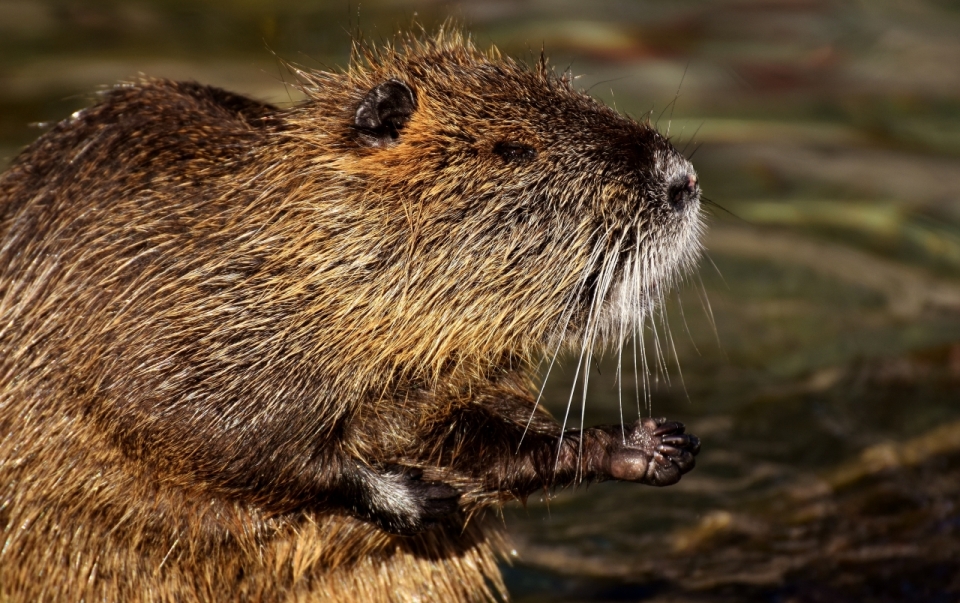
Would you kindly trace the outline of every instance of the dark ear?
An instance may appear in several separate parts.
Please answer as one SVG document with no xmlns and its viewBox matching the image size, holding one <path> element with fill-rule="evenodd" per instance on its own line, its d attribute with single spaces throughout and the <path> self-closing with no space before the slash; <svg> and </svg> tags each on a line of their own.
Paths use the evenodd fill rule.
<svg viewBox="0 0 960 603">
<path fill-rule="evenodd" d="M 400 132 L 416 108 L 416 98 L 411 89 L 404 83 L 398 80 L 391 79 L 373 88 L 365 95 L 356 111 L 354 125 L 362 134 L 361 138 L 368 145 L 378 147 L 388 146 L 398 138 Z"/>
</svg>

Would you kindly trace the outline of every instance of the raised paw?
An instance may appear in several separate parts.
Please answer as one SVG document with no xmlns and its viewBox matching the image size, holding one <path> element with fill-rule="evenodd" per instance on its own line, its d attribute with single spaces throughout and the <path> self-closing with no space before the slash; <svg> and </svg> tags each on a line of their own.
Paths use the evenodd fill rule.
<svg viewBox="0 0 960 603">
<path fill-rule="evenodd" d="M 695 436 L 684 433 L 686 427 L 681 423 L 660 418 L 656 419 L 648 418 L 637 422 L 627 428 L 625 440 L 621 437 L 616 437 L 608 455 L 608 470 L 610 478 L 619 480 L 630 481 L 657 486 L 666 486 L 678 482 L 683 474 L 693 469 L 695 465 L 695 458 L 700 448 L 700 440 Z"/>
</svg>

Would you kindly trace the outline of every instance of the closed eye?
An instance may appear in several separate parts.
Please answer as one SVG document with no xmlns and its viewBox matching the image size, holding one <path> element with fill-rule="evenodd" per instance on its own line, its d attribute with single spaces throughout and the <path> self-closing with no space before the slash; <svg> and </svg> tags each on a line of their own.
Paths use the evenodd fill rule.
<svg viewBox="0 0 960 603">
<path fill-rule="evenodd" d="M 537 151 L 531 146 L 515 142 L 502 141 L 495 144 L 493 148 L 493 152 L 498 155 L 506 162 L 528 161 L 534 159 L 537 155 Z"/>
</svg>

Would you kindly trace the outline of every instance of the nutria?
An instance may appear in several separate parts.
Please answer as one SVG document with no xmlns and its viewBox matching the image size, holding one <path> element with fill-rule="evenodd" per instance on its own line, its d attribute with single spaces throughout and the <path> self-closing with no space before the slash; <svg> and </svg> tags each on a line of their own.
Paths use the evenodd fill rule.
<svg viewBox="0 0 960 603">
<path fill-rule="evenodd" d="M 145 79 L 104 92 L 99 103 L 56 125 L 16 158 L 0 182 L 0 601 L 474 601 L 506 597 L 496 563 L 505 543 L 482 510 L 547 489 L 612 479 L 667 486 L 693 467 L 699 441 L 674 422 L 646 419 L 630 425 L 566 430 L 537 405 L 531 377 L 537 357 L 565 345 L 593 347 L 620 338 L 638 325 L 699 250 L 699 187 L 693 167 L 650 124 L 629 119 L 586 95 L 542 61 L 534 68 L 475 47 L 459 33 L 447 31 L 360 53 L 345 73 L 300 73 L 307 100 L 283 109 L 200 84 Z"/>
</svg>

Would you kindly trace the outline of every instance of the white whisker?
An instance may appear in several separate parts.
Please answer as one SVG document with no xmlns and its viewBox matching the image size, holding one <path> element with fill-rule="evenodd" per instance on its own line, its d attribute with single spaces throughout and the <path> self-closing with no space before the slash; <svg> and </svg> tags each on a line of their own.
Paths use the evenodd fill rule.
<svg viewBox="0 0 960 603">
<path fill-rule="evenodd" d="M 686 388 L 679 357 L 672 332 L 670 328 L 668 317 L 666 311 L 666 306 L 664 306 L 664 321 L 663 326 L 671 347 L 682 389 L 688 402 L 692 402 Z"/>
<path fill-rule="evenodd" d="M 638 364 L 637 359 L 638 355 L 637 344 L 637 328 L 634 328 L 632 332 L 633 352 L 633 364 L 635 383 L 635 391 L 638 415 L 638 420 L 642 418 L 642 411 L 640 398 L 641 386 L 638 368 Z"/>
<path fill-rule="evenodd" d="M 538 394 L 523 432 L 518 443 L 517 452 L 518 453 L 538 408 L 547 384 L 550 375 L 560 351 L 565 342 L 564 335 L 569 325 L 575 309 L 574 304 L 580 295 L 592 269 L 600 255 L 598 245 L 588 259 L 575 287 L 568 299 L 561 313 L 560 319 L 563 323 L 556 336 L 557 343 L 546 374 L 543 379 Z M 599 230 L 595 229 L 591 236 Z"/>
<path fill-rule="evenodd" d="M 595 316 L 599 316 L 612 281 L 619 252 L 619 240 L 607 255 L 593 301 L 595 308 L 590 311 Z M 581 435 L 579 443 L 578 456 L 578 472 L 582 466 L 583 438 L 586 402 L 588 393 L 589 375 L 589 366 L 593 353 L 597 335 L 599 330 L 600 322 L 595 320 L 588 341 L 587 362 L 582 391 L 581 417 L 580 430 Z M 578 475 L 578 480 L 583 476 Z"/>
<path fill-rule="evenodd" d="M 656 326 L 656 312 L 650 314 L 650 322 L 653 338 L 655 359 L 656 361 L 656 374 L 654 375 L 657 385 L 659 385 L 659 380 L 662 375 L 669 386 L 669 375 L 667 374 L 665 362 L 659 336 L 659 332 Z"/>
<path fill-rule="evenodd" d="M 696 274 L 699 282 L 700 288 L 698 291 L 698 296 L 710 323 L 719 348 L 722 350 L 722 346 L 720 340 L 719 335 L 714 316 L 705 287 L 699 273 Z M 702 290 L 702 297 L 700 297 L 700 293 Z"/>
<path fill-rule="evenodd" d="M 625 424 L 623 406 L 623 398 L 622 391 L 623 387 L 622 378 L 622 367 L 623 345 L 623 340 L 624 336 L 621 323 L 621 329 L 620 338 L 617 351 L 617 360 L 616 381 L 618 396 L 618 406 L 619 410 L 622 435 L 624 446 L 626 443 Z"/>
<path fill-rule="evenodd" d="M 698 355 L 701 355 L 690 330 L 687 322 L 685 317 L 685 313 L 683 307 L 683 303 L 680 295 L 678 291 L 677 296 L 677 301 L 683 324 L 686 332 L 694 349 Z"/>
<path fill-rule="evenodd" d="M 562 450 L 563 437 L 569 417 L 569 414 L 572 407 L 572 403 L 587 347 L 587 340 L 597 317 L 595 311 L 597 307 L 596 300 L 598 289 L 595 289 L 591 303 L 586 326 L 583 333 L 583 340 L 581 343 L 581 353 L 575 371 L 570 395 L 558 439 L 557 454 L 554 469 L 555 472 L 559 464 L 560 454 Z M 591 260 L 590 264 L 594 264 L 601 254 L 602 244 L 605 238 L 601 238 L 598 242 L 593 254 L 591 254 Z M 589 375 L 589 366 L 586 372 Z"/>
</svg>

